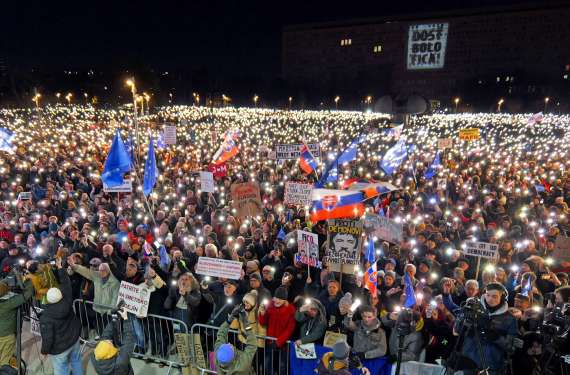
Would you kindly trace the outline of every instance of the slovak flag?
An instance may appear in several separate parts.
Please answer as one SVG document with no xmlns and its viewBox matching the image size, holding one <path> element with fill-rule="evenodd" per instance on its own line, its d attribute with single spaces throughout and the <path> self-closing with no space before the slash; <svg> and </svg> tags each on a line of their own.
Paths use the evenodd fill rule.
<svg viewBox="0 0 570 375">
<path fill-rule="evenodd" d="M 377 264 L 375 261 L 368 269 L 364 275 L 364 285 L 365 289 L 368 289 L 371 295 L 373 295 L 377 294 Z"/>
<path fill-rule="evenodd" d="M 303 143 L 301 147 L 301 149 L 299 163 L 300 168 L 304 171 L 306 175 L 313 173 L 317 168 L 317 164 L 314 157 L 305 143 Z"/>
<path fill-rule="evenodd" d="M 365 213 L 364 200 L 364 196 L 362 192 L 358 191 L 339 190 L 327 189 L 313 189 L 311 196 L 312 203 L 310 215 L 310 219 L 313 223 L 324 220 L 339 218 L 359 218 Z"/>
<path fill-rule="evenodd" d="M 217 165 L 221 164 L 227 161 L 232 158 L 239 153 L 239 149 L 237 146 L 236 141 L 239 135 L 239 131 L 229 131 L 225 134 L 224 141 L 213 157 L 212 164 Z"/>
</svg>

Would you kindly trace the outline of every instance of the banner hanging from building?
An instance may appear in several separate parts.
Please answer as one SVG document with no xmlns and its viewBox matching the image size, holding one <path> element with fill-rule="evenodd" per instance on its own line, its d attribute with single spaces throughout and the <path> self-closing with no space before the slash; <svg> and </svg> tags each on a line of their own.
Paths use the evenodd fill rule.
<svg viewBox="0 0 570 375">
<path fill-rule="evenodd" d="M 433 69 L 440 69 L 444 67 L 445 63 L 445 57 L 449 23 L 435 23 L 433 24 L 420 24 L 410 25 L 408 35 L 407 69 L 410 70 Z"/>
</svg>

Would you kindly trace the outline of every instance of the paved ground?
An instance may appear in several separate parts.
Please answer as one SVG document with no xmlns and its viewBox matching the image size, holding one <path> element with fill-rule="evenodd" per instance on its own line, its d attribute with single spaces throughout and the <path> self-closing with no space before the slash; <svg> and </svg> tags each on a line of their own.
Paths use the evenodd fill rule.
<svg viewBox="0 0 570 375">
<path fill-rule="evenodd" d="M 39 339 L 31 334 L 29 322 L 24 322 L 22 340 L 22 356 L 24 360 L 28 365 L 28 369 L 27 374 L 40 375 L 52 375 L 53 371 L 49 359 L 40 354 L 41 343 Z M 168 374 L 168 367 L 161 368 L 156 364 L 148 364 L 141 360 L 131 359 L 135 375 L 164 375 Z M 97 375 L 89 362 L 88 357 L 91 350 L 87 350 L 83 358 L 84 366 L 87 370 L 85 375 Z M 178 375 L 182 372 L 172 368 L 171 375 Z"/>
</svg>

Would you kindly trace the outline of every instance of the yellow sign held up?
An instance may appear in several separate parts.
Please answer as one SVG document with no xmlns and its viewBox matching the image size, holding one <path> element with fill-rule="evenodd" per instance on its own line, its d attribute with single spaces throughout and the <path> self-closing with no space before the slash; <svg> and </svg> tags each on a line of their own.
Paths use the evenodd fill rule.
<svg viewBox="0 0 570 375">
<path fill-rule="evenodd" d="M 468 128 L 466 129 L 461 129 L 459 132 L 459 138 L 466 141 L 479 140 L 480 138 L 480 129 L 478 128 Z"/>
</svg>

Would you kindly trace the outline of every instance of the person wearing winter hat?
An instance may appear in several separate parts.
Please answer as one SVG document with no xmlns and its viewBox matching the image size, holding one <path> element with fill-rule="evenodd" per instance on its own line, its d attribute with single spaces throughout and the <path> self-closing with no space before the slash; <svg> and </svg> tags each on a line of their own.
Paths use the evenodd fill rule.
<svg viewBox="0 0 570 375">
<path fill-rule="evenodd" d="M 245 294 L 242 300 L 243 311 L 240 317 L 242 319 L 233 319 L 230 324 L 230 329 L 236 329 L 239 331 L 238 336 L 239 341 L 243 344 L 247 344 L 247 339 L 245 334 L 247 326 L 253 331 L 254 336 L 265 336 L 266 330 L 258 323 L 257 316 L 259 305 L 259 303 L 263 303 L 259 299 L 258 290 L 252 290 Z M 257 346 L 262 348 L 264 345 L 264 340 L 260 338 L 257 342 Z M 262 301 L 266 303 L 268 301 Z"/>
<path fill-rule="evenodd" d="M 50 359 L 53 367 L 55 375 L 67 375 L 71 371 L 75 375 L 83 375 L 79 337 L 81 332 L 81 323 L 75 315 L 73 311 L 73 300 L 71 282 L 68 273 L 62 266 L 61 257 L 56 260 L 57 268 L 57 272 L 60 283 L 59 288 L 51 287 L 46 294 L 47 304 L 45 304 L 39 320 L 42 339 L 41 354 L 50 354 Z"/>
<path fill-rule="evenodd" d="M 236 375 L 249 375 L 253 373 L 252 363 L 257 350 L 255 333 L 252 328 L 247 322 L 247 317 L 241 312 L 241 306 L 236 306 L 232 312 L 228 316 L 227 321 L 220 326 L 214 346 L 215 358 L 215 366 L 217 374 Z M 244 330 L 246 337 L 246 345 L 243 351 L 236 349 L 233 345 L 228 343 L 228 334 L 230 323 L 235 319 L 239 319 L 245 328 Z"/>
<path fill-rule="evenodd" d="M 111 321 L 105 328 L 98 343 L 90 356 L 90 360 L 95 370 L 98 375 L 135 375 L 130 362 L 130 357 L 134 351 L 135 343 L 133 328 L 133 324 L 122 324 L 122 335 L 119 335 L 119 321 Z M 124 307 L 118 313 L 123 320 L 128 320 L 128 315 Z M 121 338 L 120 342 L 117 340 Z"/>
<path fill-rule="evenodd" d="M 370 375 L 370 371 L 365 367 L 363 367 L 358 357 L 350 358 L 351 347 L 344 341 L 342 340 L 335 343 L 332 348 L 332 351 L 324 354 L 315 372 L 320 375 L 350 375 L 351 373 L 350 369 L 354 368 L 359 369 L 361 374 L 366 375 Z"/>
</svg>

